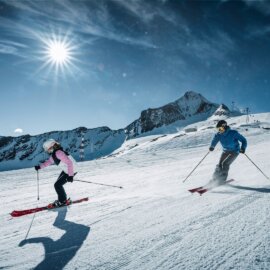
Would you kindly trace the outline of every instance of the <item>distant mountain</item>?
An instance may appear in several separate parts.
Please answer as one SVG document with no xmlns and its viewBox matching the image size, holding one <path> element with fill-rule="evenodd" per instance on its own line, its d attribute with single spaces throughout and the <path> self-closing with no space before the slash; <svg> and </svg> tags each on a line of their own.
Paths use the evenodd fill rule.
<svg viewBox="0 0 270 270">
<path fill-rule="evenodd" d="M 183 127 L 190 124 L 205 120 L 211 117 L 215 119 L 227 117 L 232 114 L 226 105 L 213 103 L 209 101 L 200 94 L 192 91 L 184 93 L 184 96 L 173 102 L 158 108 L 150 108 L 141 112 L 140 117 L 124 129 L 112 130 L 107 127 L 101 127 L 93 129 L 89 129 L 82 127 L 69 131 L 54 131 L 35 136 L 26 135 L 18 137 L 6 137 L 0 136 L 0 171 L 14 169 L 24 168 L 33 166 L 48 158 L 48 156 L 42 149 L 43 142 L 50 138 L 60 142 L 63 147 L 77 160 L 80 160 L 80 147 L 82 140 L 82 133 L 84 137 L 85 160 L 90 160 L 111 154 L 115 150 L 121 146 L 126 139 L 130 139 L 139 136 L 146 136 L 154 132 L 167 132 L 171 126 L 175 125 L 178 129 L 179 126 Z M 173 128 L 172 132 L 178 131 Z M 169 128 L 163 130 L 160 128 Z"/>
<path fill-rule="evenodd" d="M 106 127 L 102 127 L 93 129 L 89 129 L 82 127 L 69 131 L 55 131 L 35 136 L 26 135 L 18 137 L 0 137 L 0 171 L 30 167 L 36 165 L 48 158 L 48 155 L 43 150 L 42 146 L 44 141 L 50 138 L 52 138 L 60 142 L 64 149 L 68 151 L 76 160 L 80 160 L 80 147 L 82 140 L 82 133 L 84 138 L 84 148 L 88 150 L 85 153 L 85 160 L 89 160 L 101 157 L 109 154 L 122 145 L 126 138 L 126 135 L 123 129 L 114 131 Z"/>
<path fill-rule="evenodd" d="M 185 93 L 183 97 L 173 102 L 159 108 L 149 109 L 142 111 L 140 118 L 136 120 L 125 128 L 128 138 L 136 137 L 142 134 L 153 130 L 162 126 L 166 126 L 180 120 L 187 120 L 194 117 L 194 121 L 198 121 L 198 116 L 201 121 L 206 119 L 214 114 L 219 109 L 219 105 L 209 101 L 200 94 L 192 91 L 190 91 Z"/>
<path fill-rule="evenodd" d="M 214 116 L 226 116 L 226 117 L 230 116 L 231 113 L 229 109 L 226 105 L 222 104 L 218 107 L 218 108 L 213 115 Z"/>
<path fill-rule="evenodd" d="M 213 114 L 210 118 L 212 120 L 216 120 L 225 119 L 232 116 L 239 116 L 243 114 L 241 112 L 236 110 L 232 111 L 230 111 L 230 110 L 226 105 L 222 104 L 221 104 Z"/>
</svg>

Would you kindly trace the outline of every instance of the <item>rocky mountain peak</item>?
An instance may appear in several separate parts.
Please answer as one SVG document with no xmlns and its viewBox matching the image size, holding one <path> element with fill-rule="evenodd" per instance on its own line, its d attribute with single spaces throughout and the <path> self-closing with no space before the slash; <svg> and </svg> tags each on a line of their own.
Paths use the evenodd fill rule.
<svg viewBox="0 0 270 270">
<path fill-rule="evenodd" d="M 180 100 L 187 99 L 185 100 L 198 99 L 205 99 L 201 94 L 193 91 L 187 91 L 184 95 L 184 96 L 180 98 Z"/>
<path fill-rule="evenodd" d="M 192 91 L 187 91 L 182 97 L 173 102 L 158 108 L 150 108 L 141 112 L 140 118 L 136 120 L 125 128 L 129 138 L 135 137 L 143 133 L 148 132 L 156 128 L 163 126 L 165 126 L 180 120 L 186 120 L 192 117 L 200 115 L 202 120 L 206 119 L 210 116 L 215 112 L 219 105 L 209 101 L 200 94 L 196 92 Z"/>
</svg>

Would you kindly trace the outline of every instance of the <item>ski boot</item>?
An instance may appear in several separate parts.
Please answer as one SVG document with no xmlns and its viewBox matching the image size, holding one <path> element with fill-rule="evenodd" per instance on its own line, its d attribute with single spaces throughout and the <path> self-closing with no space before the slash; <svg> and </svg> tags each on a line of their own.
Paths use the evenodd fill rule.
<svg viewBox="0 0 270 270">
<path fill-rule="evenodd" d="M 56 200 L 52 203 L 47 206 L 49 209 L 56 208 L 68 205 L 70 205 L 72 202 L 70 198 L 69 198 L 63 202 L 61 202 L 58 200 Z"/>
<path fill-rule="evenodd" d="M 63 203 L 68 206 L 68 205 L 72 204 L 72 200 L 69 198 Z"/>
</svg>

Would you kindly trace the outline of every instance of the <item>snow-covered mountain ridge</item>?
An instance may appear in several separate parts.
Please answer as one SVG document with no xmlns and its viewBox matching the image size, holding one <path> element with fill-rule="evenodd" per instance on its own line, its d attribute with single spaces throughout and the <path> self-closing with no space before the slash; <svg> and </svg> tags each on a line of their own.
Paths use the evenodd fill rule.
<svg viewBox="0 0 270 270">
<path fill-rule="evenodd" d="M 95 159 L 109 154 L 116 149 L 120 147 L 125 140 L 126 136 L 124 130 L 112 130 L 107 127 L 102 127 L 94 129 L 87 129 L 83 127 L 68 131 L 56 131 L 34 136 L 27 135 L 18 137 L 4 137 L 0 138 L 0 171 L 5 170 L 24 168 L 28 167 L 32 167 L 48 158 L 48 156 L 42 148 L 43 142 L 50 138 L 53 138 L 61 143 L 61 144 L 78 162 L 80 159 L 80 149 L 82 142 L 82 135 L 83 137 L 83 144 L 86 149 L 84 156 L 86 160 Z"/>
<path fill-rule="evenodd" d="M 47 155 L 43 152 L 42 145 L 45 140 L 49 138 L 53 138 L 60 142 L 67 151 L 79 162 L 80 148 L 82 141 L 82 136 L 84 136 L 84 160 L 89 160 L 99 158 L 110 154 L 122 145 L 125 140 L 135 138 L 141 136 L 147 136 L 155 134 L 165 134 L 178 132 L 188 125 L 208 119 L 210 116 L 214 120 L 222 118 L 226 118 L 238 114 L 229 110 L 227 106 L 223 104 L 219 105 L 209 101 L 200 94 L 192 91 L 188 91 L 181 98 L 160 108 L 149 109 L 142 111 L 140 118 L 136 120 L 125 128 L 117 130 L 112 130 L 107 127 L 102 127 L 93 129 L 79 128 L 69 131 L 56 131 L 34 136 L 26 135 L 18 137 L 0 137 L 0 171 L 21 168 L 32 167 L 47 158 Z"/>
</svg>

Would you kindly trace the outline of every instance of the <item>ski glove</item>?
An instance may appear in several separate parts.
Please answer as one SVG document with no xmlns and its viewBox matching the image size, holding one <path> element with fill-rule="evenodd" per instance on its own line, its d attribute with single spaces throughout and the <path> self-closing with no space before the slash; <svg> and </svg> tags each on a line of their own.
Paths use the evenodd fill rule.
<svg viewBox="0 0 270 270">
<path fill-rule="evenodd" d="M 244 154 L 245 153 L 245 149 L 240 149 L 240 153 Z"/>
<path fill-rule="evenodd" d="M 38 165 L 37 165 L 34 167 L 36 171 L 40 170 L 42 168 Z"/>
<path fill-rule="evenodd" d="M 67 179 L 68 182 L 73 182 L 73 176 L 68 176 Z"/>
<path fill-rule="evenodd" d="M 209 150 L 209 151 L 213 151 L 214 149 L 214 147 L 210 147 Z"/>
</svg>

